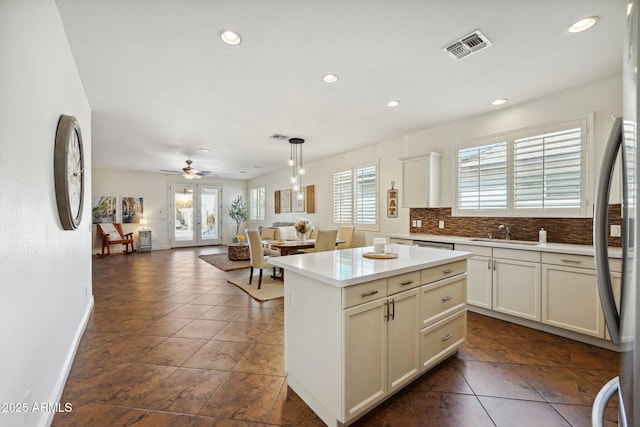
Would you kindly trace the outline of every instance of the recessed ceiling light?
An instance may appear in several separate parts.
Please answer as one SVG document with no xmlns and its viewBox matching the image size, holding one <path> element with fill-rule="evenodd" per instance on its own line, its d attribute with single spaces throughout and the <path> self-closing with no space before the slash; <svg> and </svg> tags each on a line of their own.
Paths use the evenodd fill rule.
<svg viewBox="0 0 640 427">
<path fill-rule="evenodd" d="M 600 17 L 594 16 L 582 18 L 571 25 L 567 30 L 568 33 L 578 33 L 586 30 L 590 28 L 596 24 Z"/>
<path fill-rule="evenodd" d="M 497 99 L 493 101 L 492 100 L 491 105 L 496 106 L 498 106 L 506 103 L 507 101 L 507 99 Z"/>
<path fill-rule="evenodd" d="M 338 80 L 338 76 L 334 74 L 328 73 L 323 76 L 322 79 L 325 83 L 334 83 Z"/>
<path fill-rule="evenodd" d="M 236 33 L 236 32 L 228 30 L 226 30 L 222 32 L 220 36 L 223 42 L 229 45 L 238 45 L 241 41 L 240 35 Z"/>
<path fill-rule="evenodd" d="M 209 148 L 203 147 L 201 148 L 199 148 L 196 150 L 202 153 L 209 153 L 211 150 Z"/>
<path fill-rule="evenodd" d="M 400 103 L 400 102 L 396 100 L 392 100 L 390 101 L 389 101 L 385 104 L 389 107 L 396 107 L 401 104 Z"/>
<path fill-rule="evenodd" d="M 631 2 L 630 1 L 627 5 L 627 16 L 631 15 L 633 7 L 633 3 Z"/>
</svg>

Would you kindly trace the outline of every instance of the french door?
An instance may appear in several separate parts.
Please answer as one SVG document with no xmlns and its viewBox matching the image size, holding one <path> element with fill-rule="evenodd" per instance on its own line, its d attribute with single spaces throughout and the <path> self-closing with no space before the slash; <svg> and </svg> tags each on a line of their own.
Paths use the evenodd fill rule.
<svg viewBox="0 0 640 427">
<path fill-rule="evenodd" d="M 174 183 L 170 185 L 171 239 L 171 247 L 202 246 L 220 244 L 222 240 L 221 235 L 221 187 L 201 184 L 184 184 Z"/>
</svg>

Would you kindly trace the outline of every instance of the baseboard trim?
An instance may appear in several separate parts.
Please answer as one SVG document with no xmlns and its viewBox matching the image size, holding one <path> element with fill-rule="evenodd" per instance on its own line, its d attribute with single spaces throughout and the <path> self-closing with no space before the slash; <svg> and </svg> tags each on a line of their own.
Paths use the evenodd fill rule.
<svg viewBox="0 0 640 427">
<path fill-rule="evenodd" d="M 79 324 L 61 370 L 48 402 L 60 402 L 64 389 L 67 380 L 81 339 L 88 323 L 94 304 L 94 298 L 92 295 L 88 303 L 83 318 Z M 52 424 L 55 412 L 51 411 L 46 411 L 38 424 L 39 427 L 47 427 Z M 64 408 L 64 403 L 60 405 Z"/>
</svg>

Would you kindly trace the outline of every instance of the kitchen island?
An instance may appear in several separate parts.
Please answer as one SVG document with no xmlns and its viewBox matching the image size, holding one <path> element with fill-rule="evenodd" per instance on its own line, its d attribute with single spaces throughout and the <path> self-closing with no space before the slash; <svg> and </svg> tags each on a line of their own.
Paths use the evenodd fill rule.
<svg viewBox="0 0 640 427">
<path fill-rule="evenodd" d="M 337 426 L 350 424 L 432 367 L 457 351 L 466 338 L 466 260 L 472 253 L 387 244 L 387 252 L 399 254 L 395 259 L 371 259 L 362 255 L 373 252 L 373 247 L 357 248 L 272 258 L 270 263 L 285 269 L 285 319 L 284 323 L 285 345 L 285 367 L 289 385 L 327 425 Z"/>
</svg>

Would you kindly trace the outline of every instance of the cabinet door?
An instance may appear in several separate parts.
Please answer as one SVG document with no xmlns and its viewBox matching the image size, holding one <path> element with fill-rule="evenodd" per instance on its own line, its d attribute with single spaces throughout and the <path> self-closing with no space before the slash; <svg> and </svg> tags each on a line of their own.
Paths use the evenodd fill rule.
<svg viewBox="0 0 640 427">
<path fill-rule="evenodd" d="M 540 302 L 541 296 L 541 263 L 494 258 L 493 263 L 493 310 L 536 321 L 541 321 L 541 316 Z"/>
<path fill-rule="evenodd" d="M 492 258 L 485 256 L 477 256 L 467 259 L 467 303 L 473 305 L 488 309 L 492 309 L 492 278 L 493 274 L 492 267 Z"/>
<path fill-rule="evenodd" d="M 595 276 L 595 270 L 582 268 L 577 268 L 555 265 L 543 264 L 542 297 L 542 322 L 548 324 L 565 329 L 600 338 L 605 338 L 605 324 Z"/>
<path fill-rule="evenodd" d="M 344 417 L 346 421 L 367 410 L 385 397 L 387 388 L 387 298 L 382 298 L 344 310 L 344 379 L 345 395 Z"/>
<path fill-rule="evenodd" d="M 393 392 L 414 378 L 420 371 L 419 334 L 420 326 L 419 312 L 420 308 L 419 301 L 419 287 L 389 297 L 390 311 L 388 326 L 388 376 L 389 392 Z"/>
<path fill-rule="evenodd" d="M 403 187 L 401 192 L 402 198 L 402 207 L 424 208 L 428 207 L 428 174 L 427 157 L 422 157 L 403 161 Z"/>
</svg>

